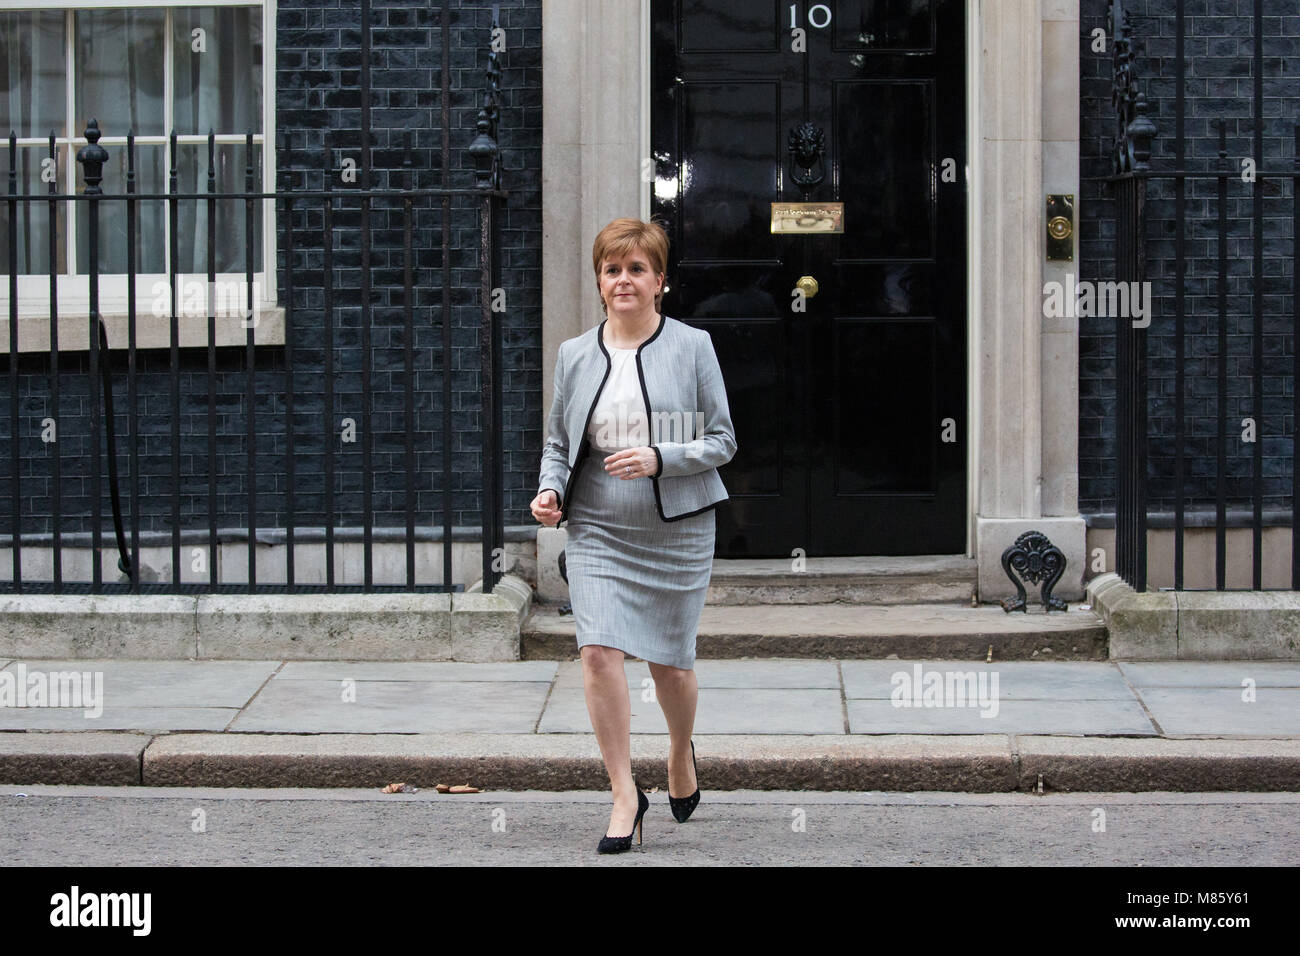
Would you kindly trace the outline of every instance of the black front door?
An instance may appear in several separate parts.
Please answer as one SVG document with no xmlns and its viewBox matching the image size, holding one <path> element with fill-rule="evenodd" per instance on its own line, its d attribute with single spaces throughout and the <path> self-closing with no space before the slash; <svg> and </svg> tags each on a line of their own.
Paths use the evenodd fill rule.
<svg viewBox="0 0 1300 956">
<path fill-rule="evenodd" d="M 710 332 L 724 373 L 740 450 L 721 472 L 732 499 L 718 510 L 718 557 L 813 556 L 963 552 L 966 540 L 966 189 L 964 0 L 844 0 L 826 3 L 750 0 L 653 0 L 652 214 L 667 223 L 672 244 L 664 312 Z M 772 232 L 772 202 L 843 202 L 843 234 Z M 792 152 L 792 132 L 806 146 Z"/>
</svg>

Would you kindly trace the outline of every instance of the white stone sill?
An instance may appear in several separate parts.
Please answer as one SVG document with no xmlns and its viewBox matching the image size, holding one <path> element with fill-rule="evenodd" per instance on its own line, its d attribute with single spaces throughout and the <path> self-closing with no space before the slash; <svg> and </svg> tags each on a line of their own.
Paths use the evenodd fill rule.
<svg viewBox="0 0 1300 956">
<path fill-rule="evenodd" d="M 170 349 L 170 316 L 156 316 L 150 311 L 136 310 L 136 349 Z M 58 326 L 59 352 L 86 352 L 89 348 L 89 324 L 87 312 L 84 308 L 78 313 L 61 313 Z M 20 316 L 18 320 L 18 344 L 20 353 L 48 353 L 50 349 L 49 315 Z M 254 335 L 255 345 L 283 345 L 285 340 L 285 316 L 283 307 L 267 305 L 258 309 Z M 208 344 L 208 320 L 206 316 L 183 315 L 178 318 L 179 348 L 206 348 Z M 218 315 L 215 324 L 217 347 L 245 346 L 248 339 L 242 315 Z M 101 312 L 104 318 L 110 349 L 126 351 L 128 345 L 128 315 L 124 312 Z M 8 355 L 10 348 L 10 323 L 8 314 L 0 315 L 0 355 Z"/>
</svg>

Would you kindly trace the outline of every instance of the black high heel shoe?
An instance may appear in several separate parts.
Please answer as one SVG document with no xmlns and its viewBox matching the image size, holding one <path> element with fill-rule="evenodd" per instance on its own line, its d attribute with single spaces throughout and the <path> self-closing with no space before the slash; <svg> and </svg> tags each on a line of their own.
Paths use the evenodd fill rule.
<svg viewBox="0 0 1300 956">
<path fill-rule="evenodd" d="M 691 744 L 693 765 L 697 779 L 697 788 L 693 794 L 684 798 L 675 798 L 669 792 L 669 801 L 672 812 L 676 820 L 680 823 L 686 822 L 700 801 L 700 791 L 698 785 L 698 770 L 696 762 L 694 748 L 692 739 Z"/>
<path fill-rule="evenodd" d="M 618 837 L 602 836 L 598 845 L 598 853 L 616 853 L 630 850 L 632 833 L 624 837 Z M 633 826 L 633 831 L 638 837 L 638 845 L 642 844 L 642 833 L 643 817 L 649 806 L 648 798 L 637 783 L 638 803 L 638 811 Z"/>
</svg>

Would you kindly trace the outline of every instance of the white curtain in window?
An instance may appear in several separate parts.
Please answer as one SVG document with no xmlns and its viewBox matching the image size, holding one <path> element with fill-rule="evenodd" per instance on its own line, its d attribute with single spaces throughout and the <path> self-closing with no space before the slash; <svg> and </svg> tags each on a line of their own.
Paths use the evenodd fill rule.
<svg viewBox="0 0 1300 956">
<path fill-rule="evenodd" d="M 0 93 L 0 134 L 7 137 L 11 130 L 19 137 L 46 137 L 53 130 L 59 137 L 65 134 L 65 101 L 66 79 L 65 18 L 62 12 L 22 12 L 0 13 L 0 53 L 4 58 L 4 69 L 0 74 L 5 88 Z"/>
<path fill-rule="evenodd" d="M 112 8 L 65 11 L 3 11 L 0 21 L 0 137 L 46 138 L 52 130 L 60 137 L 81 137 L 89 120 L 95 118 L 104 137 L 165 136 L 173 130 L 182 136 L 261 134 L 263 42 L 260 7 L 179 7 L 170 8 Z M 234 199 L 217 205 L 215 255 L 217 271 L 243 271 L 245 264 L 245 202 Z M 208 259 L 206 202 L 182 201 L 178 211 L 178 270 L 205 273 Z M 19 270 L 28 275 L 49 269 L 47 205 L 35 204 L 19 209 Z M 166 270 L 165 202 L 142 203 L 135 247 L 137 268 L 145 272 Z M 126 220 L 122 204 L 109 201 L 101 207 L 98 264 L 101 274 L 124 273 L 127 247 Z M 206 144 L 181 144 L 173 160 L 181 192 L 206 192 L 209 163 Z M 158 144 L 137 144 L 137 190 L 143 193 L 167 190 L 167 151 Z M 245 189 L 246 151 L 242 142 L 217 146 L 216 189 L 224 194 Z M 20 147 L 18 170 L 21 193 L 45 192 L 40 165 L 49 148 L 33 143 Z M 104 166 L 102 188 L 109 194 L 126 192 L 125 144 L 106 142 L 110 161 Z M 74 145 L 58 147 L 59 191 L 81 191 L 85 186 Z M 89 272 L 87 204 L 78 203 L 65 211 L 76 216 L 76 272 Z M 8 269 L 7 207 L 0 203 L 0 272 Z M 172 59 L 172 116 L 166 115 L 166 57 Z M 255 256 L 262 245 L 261 222 L 255 205 Z M 253 156 L 256 184 L 260 189 L 260 145 Z M 69 23 L 72 27 L 73 65 L 66 62 Z M 68 85 L 72 86 L 74 115 L 66 116 Z M 59 271 L 67 271 L 62 242 L 57 253 Z"/>
<path fill-rule="evenodd" d="M 65 17 L 61 12 L 0 12 L 0 126 L 0 151 L 5 155 L 0 164 L 6 174 L 9 168 L 8 137 L 11 132 L 19 138 L 65 136 Z M 19 204 L 16 224 L 18 273 L 37 274 L 49 271 L 49 212 L 46 203 Z M 48 145 L 19 146 L 15 165 L 19 194 L 46 193 L 49 184 L 41 179 L 42 163 L 49 158 Z M 0 274 L 8 274 L 10 253 L 8 205 L 0 203 Z M 57 188 L 67 190 L 65 157 L 56 151 Z M 61 247 L 56 254 L 56 268 L 63 272 L 66 267 Z M 59 209 L 58 218 L 61 235 L 65 210 Z"/>
<path fill-rule="evenodd" d="M 166 11 L 159 9 L 107 9 L 76 12 L 75 31 L 74 135 L 81 135 L 88 120 L 95 118 L 104 136 L 159 135 L 165 133 L 164 54 Z M 101 206 L 97 259 L 101 275 L 126 272 L 127 218 L 122 203 L 109 201 Z M 136 237 L 137 262 L 142 270 L 164 261 L 165 235 L 161 229 L 149 228 L 159 211 L 141 206 L 142 227 Z M 126 192 L 126 145 L 108 144 L 109 162 L 104 166 L 102 188 L 107 194 Z M 77 203 L 77 272 L 90 272 L 88 205 Z M 137 191 L 143 192 L 158 150 L 137 146 Z M 84 188 L 83 168 L 77 167 L 78 189 Z"/>
<path fill-rule="evenodd" d="M 177 134 L 240 134 L 261 132 L 261 91 L 262 60 L 261 11 L 255 8 L 177 8 L 173 15 L 173 116 Z M 242 271 L 244 267 L 244 202 L 227 200 L 218 205 L 215 258 L 217 271 Z M 200 273 L 207 271 L 207 204 L 200 203 L 182 218 L 180 243 L 180 270 Z M 242 146 L 219 145 L 216 152 L 216 187 L 219 192 L 242 192 L 245 188 L 245 151 Z M 207 148 L 184 149 L 178 165 L 182 176 L 182 191 L 206 192 L 208 179 Z"/>
<path fill-rule="evenodd" d="M 166 131 L 164 88 L 164 48 L 166 13 L 160 9 L 108 9 L 76 12 L 76 134 L 80 134 L 86 121 L 94 117 L 105 135 L 124 136 L 132 129 L 138 135 L 163 135 Z"/>
</svg>

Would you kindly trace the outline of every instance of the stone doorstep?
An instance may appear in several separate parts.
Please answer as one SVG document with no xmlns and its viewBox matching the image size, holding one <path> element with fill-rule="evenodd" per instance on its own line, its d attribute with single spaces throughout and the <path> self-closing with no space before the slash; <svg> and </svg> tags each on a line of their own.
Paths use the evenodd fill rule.
<svg viewBox="0 0 1300 956">
<path fill-rule="evenodd" d="M 705 735 L 698 738 L 702 789 L 975 792 L 1035 792 L 1041 775 L 1043 791 L 1145 792 L 1290 791 L 1300 789 L 1300 739 L 1151 739 L 1042 736 L 861 736 Z M 594 736 L 587 734 L 545 735 L 424 734 L 410 735 L 273 735 L 245 734 L 5 733 L 0 735 L 0 783 L 11 785 L 59 784 L 200 787 L 380 787 L 400 779 L 426 790 L 437 783 L 469 783 L 485 790 L 604 791 L 609 784 Z M 665 788 L 663 735 L 632 735 L 633 767 L 644 786 Z"/>
<path fill-rule="evenodd" d="M 415 660 L 508 661 L 519 660 L 519 630 L 531 607 L 532 590 L 524 580 L 506 574 L 490 594 L 483 594 L 480 581 L 461 594 L 415 593 L 234 595 L 10 595 L 0 598 L 0 616 L 6 625 L 0 639 L 0 657 L 55 659 Z"/>
<path fill-rule="evenodd" d="M 976 588 L 976 560 L 957 555 L 808 558 L 799 572 L 791 570 L 791 559 L 718 559 L 714 562 L 707 600 L 707 605 L 794 604 L 846 603 L 851 604 L 884 604 L 969 603 Z"/>
<path fill-rule="evenodd" d="M 1111 659 L 1130 660 L 1300 660 L 1300 591 L 1182 591 L 1164 590 L 1139 593 L 1113 571 L 1091 579 L 1087 585 L 1087 597 L 1109 632 Z"/>
<path fill-rule="evenodd" d="M 809 605 L 717 605 L 704 607 L 697 637 L 697 654 L 701 659 L 772 658 L 824 658 L 853 659 L 900 658 L 985 660 L 991 646 L 994 660 L 1108 660 L 1106 629 L 1097 613 L 1072 606 L 1068 612 L 1043 613 L 1040 608 L 1008 614 L 995 604 L 973 608 L 960 604 L 848 605 L 836 603 Z M 576 629 L 572 615 L 560 615 L 556 606 L 536 605 L 521 631 L 521 654 L 524 659 L 570 659 L 576 655 Z"/>
<path fill-rule="evenodd" d="M 933 555 L 806 557 L 796 564 L 793 558 L 714 559 L 706 605 L 859 603 L 872 604 L 929 603 L 948 601 L 968 604 L 977 584 L 977 560 L 958 553 Z M 538 600 L 559 605 L 569 600 L 568 587 L 559 573 L 559 558 L 567 539 L 566 529 L 540 528 L 536 531 L 536 573 Z"/>
<path fill-rule="evenodd" d="M 975 589 L 975 581 L 964 578 L 941 580 L 921 575 L 868 580 L 857 577 L 823 575 L 814 580 L 800 580 L 794 575 L 785 575 L 761 581 L 722 577 L 715 574 L 708 588 L 706 606 L 762 605 L 814 605 L 830 603 L 861 605 L 923 604 L 940 602 L 969 603 Z"/>
</svg>

